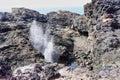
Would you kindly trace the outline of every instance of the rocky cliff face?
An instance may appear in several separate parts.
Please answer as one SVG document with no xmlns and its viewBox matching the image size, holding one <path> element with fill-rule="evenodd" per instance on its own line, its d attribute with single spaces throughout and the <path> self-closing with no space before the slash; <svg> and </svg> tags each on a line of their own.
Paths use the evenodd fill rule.
<svg viewBox="0 0 120 80">
<path fill-rule="evenodd" d="M 10 62 L 11 65 L 21 65 L 37 62 L 44 58 L 43 57 L 40 53 L 40 52 L 33 48 L 34 47 L 30 44 L 32 43 L 29 37 L 29 30 L 31 26 L 32 21 L 35 20 L 36 20 L 39 25 L 45 28 L 45 27 L 49 27 L 49 28 L 51 31 L 50 35 L 54 36 L 54 40 L 55 46 L 59 49 L 60 53 L 60 58 L 59 62 L 61 63 L 69 64 L 74 61 L 76 60 L 79 59 L 81 53 L 86 52 L 88 45 L 87 47 L 88 28 L 86 24 L 83 23 L 85 23 L 84 16 L 74 13 L 72 13 L 68 11 L 63 11 L 53 12 L 49 13 L 46 15 L 41 14 L 35 11 L 23 8 L 13 8 L 12 11 L 12 13 L 1 13 L 1 26 L 0 30 L 1 34 L 1 42 L 0 40 L 1 45 L 0 50 L 1 48 L 1 60 L 5 61 Z M 79 65 L 80 63 L 80 61 L 78 60 Z M 12 16 L 7 16 L 8 14 Z M 22 64 L 18 64 L 21 63 L 22 61 Z M 80 46 L 81 48 L 81 49 L 79 48 Z M 83 41 L 82 39 L 83 37 Z"/>
<path fill-rule="evenodd" d="M 34 19 L 35 20 L 36 20 L 39 26 L 41 26 L 44 28 L 48 27 L 51 31 L 50 35 L 54 37 L 53 41 L 55 45 L 56 49 L 59 49 L 60 57 L 58 62 L 60 65 L 60 63 L 64 64 L 68 66 L 69 65 L 73 67 L 72 63 L 75 63 L 74 66 L 78 67 L 72 72 L 77 75 L 76 70 L 80 72 L 79 67 L 87 67 L 87 69 L 95 71 L 95 73 L 91 72 L 88 72 L 85 68 L 85 71 L 83 68 L 83 75 L 89 75 L 89 77 L 78 77 L 81 79 L 89 80 L 93 80 L 99 76 L 105 80 L 104 76 L 101 74 L 106 74 L 106 75 L 114 73 L 114 69 L 115 69 L 119 70 L 120 62 L 120 35 L 119 37 L 120 31 L 120 1 L 118 0 L 92 0 L 92 2 L 85 5 L 84 8 L 84 15 L 81 15 L 67 11 L 65 11 L 51 12 L 46 15 L 40 13 L 36 11 L 23 8 L 14 8 L 12 9 L 12 13 L 2 12 L 0 14 L 0 60 L 8 63 L 9 64 L 14 67 L 21 66 L 33 63 L 43 63 L 44 61 L 44 57 L 41 53 L 41 51 L 36 50 L 33 46 L 29 36 L 29 30 Z M 69 80 L 71 76 L 67 74 L 68 80 Z M 68 73 L 67 71 L 63 69 L 61 75 L 65 71 Z M 108 70 L 108 73 L 107 73 L 103 70 Z M 112 77 L 107 78 L 112 80 Z M 81 70 L 81 74 L 82 76 L 82 72 Z M 75 76 L 74 74 L 72 77 Z M 67 80 L 67 78 L 64 79 Z"/>
<path fill-rule="evenodd" d="M 120 45 L 119 46 L 120 39 L 119 35 L 120 29 L 119 31 L 120 27 L 120 16 L 119 18 L 120 10 L 120 1 L 118 0 L 111 0 L 113 1 L 107 0 L 96 0 L 98 1 L 93 0 L 92 3 L 90 3 L 86 5 L 85 6 L 85 15 L 88 19 L 89 25 L 89 36 L 95 38 L 91 41 L 94 42 L 93 45 L 93 51 L 92 49 L 93 55 L 93 61 L 94 66 L 100 69 L 100 68 L 108 66 L 113 66 L 113 64 L 117 66 L 119 66 L 120 65 L 119 63 L 120 55 L 119 57 L 120 47 L 119 49 Z"/>
</svg>

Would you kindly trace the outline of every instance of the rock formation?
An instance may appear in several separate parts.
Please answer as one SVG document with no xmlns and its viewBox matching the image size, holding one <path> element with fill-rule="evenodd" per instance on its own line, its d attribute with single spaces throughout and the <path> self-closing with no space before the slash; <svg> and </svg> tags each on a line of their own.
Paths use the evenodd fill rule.
<svg viewBox="0 0 120 80">
<path fill-rule="evenodd" d="M 120 45 L 119 45 L 120 40 L 119 35 L 120 30 L 119 32 L 120 24 L 120 20 L 119 16 L 120 10 L 120 1 L 118 0 L 101 0 L 103 1 L 97 0 L 93 0 L 92 3 L 90 3 L 86 5 L 85 6 L 85 16 L 89 19 L 87 20 L 91 23 L 89 23 L 89 29 L 90 33 L 88 34 L 93 34 L 92 37 L 94 37 L 94 40 L 92 40 L 93 44 L 93 50 L 91 51 L 93 54 L 93 64 L 94 62 L 93 66 L 98 69 L 100 69 L 107 66 L 112 66 L 113 64 L 117 66 L 119 66 L 120 65 L 119 61 L 120 57 L 119 55 L 120 49 L 119 50 Z"/>
<path fill-rule="evenodd" d="M 120 0 L 92 0 L 92 2 L 91 3 L 87 3 L 84 7 L 84 15 L 82 15 L 66 11 L 51 12 L 45 15 L 33 10 L 28 9 L 24 8 L 13 8 L 11 13 L 4 12 L 0 12 L 0 61 L 5 62 L 6 62 L 11 66 L 13 70 L 18 67 L 27 65 L 35 63 L 40 63 L 42 67 L 45 67 L 44 71 L 48 80 L 53 79 L 58 80 L 55 78 L 66 80 L 80 80 L 78 79 L 85 80 L 107 80 L 120 79 L 118 75 L 119 75 L 120 71 L 120 34 Z M 59 57 L 57 63 L 48 63 L 43 60 L 47 58 L 44 54 L 45 51 L 47 55 L 47 50 L 42 51 L 42 49 L 38 49 L 38 47 L 35 47 L 34 44 L 38 45 L 32 41 L 30 35 L 30 28 L 32 24 L 33 20 L 34 20 L 39 24 L 36 24 L 42 27 L 44 31 L 49 28 L 50 32 L 49 31 L 50 38 L 52 35 L 52 39 L 50 39 L 50 42 L 55 43 L 51 46 L 55 48 L 56 49 L 54 50 L 59 52 Z M 50 46 L 46 46 L 48 47 L 48 51 Z M 70 73 L 68 74 L 62 74 L 64 73 Z M 44 40 L 48 41 L 49 44 L 49 40 Z M 43 45 L 42 45 L 42 46 L 47 47 Z"/>
</svg>

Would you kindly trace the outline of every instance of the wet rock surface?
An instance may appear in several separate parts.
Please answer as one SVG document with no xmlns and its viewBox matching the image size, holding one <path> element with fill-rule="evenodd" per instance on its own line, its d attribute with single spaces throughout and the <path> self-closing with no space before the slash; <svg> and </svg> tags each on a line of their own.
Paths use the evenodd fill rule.
<svg viewBox="0 0 120 80">
<path fill-rule="evenodd" d="M 92 0 L 92 2 L 85 5 L 84 8 L 84 15 L 82 15 L 66 11 L 51 12 L 45 15 L 33 10 L 28 9 L 24 8 L 13 8 L 11 13 L 4 12 L 0 12 L 0 61 L 3 62 L 7 62 L 13 71 L 18 67 L 20 67 L 32 64 L 39 63 L 43 71 L 38 75 L 38 73 L 36 74 L 37 76 L 35 80 L 90 80 L 118 80 L 120 79 L 118 75 L 120 74 L 120 36 L 120 1 L 118 0 Z M 60 57 L 57 63 L 48 63 L 44 62 L 44 57 L 41 51 L 36 50 L 33 46 L 29 35 L 30 35 L 29 31 L 33 20 L 36 20 L 39 26 L 42 26 L 45 30 L 48 26 L 50 30 L 50 35 L 54 37 L 54 46 L 58 51 L 59 49 Z M 30 74 L 29 74 L 25 74 L 23 75 L 30 76 Z M 10 73 L 9 76 L 13 76 Z M 6 79 L 8 77 L 4 75 Z M 24 80 L 22 79 L 17 79 L 20 80 Z M 2 73 L 1 71 L 0 76 Z"/>
</svg>

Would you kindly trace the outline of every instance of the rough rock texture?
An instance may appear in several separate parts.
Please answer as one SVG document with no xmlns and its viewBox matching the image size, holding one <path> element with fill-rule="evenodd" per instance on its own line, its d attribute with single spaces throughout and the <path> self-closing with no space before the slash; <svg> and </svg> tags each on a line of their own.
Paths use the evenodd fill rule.
<svg viewBox="0 0 120 80">
<path fill-rule="evenodd" d="M 87 31 L 88 29 L 85 24 L 80 24 L 86 22 L 83 20 L 83 16 L 80 15 L 75 13 L 72 13 L 68 11 L 61 11 L 48 13 L 47 15 L 40 14 L 40 13 L 36 11 L 23 8 L 13 8 L 12 11 L 12 13 L 9 13 L 1 15 L 1 17 L 5 17 L 4 21 L 2 20 L 1 19 L 0 26 L 0 45 L 1 59 L 2 61 L 6 61 L 12 65 L 18 66 L 26 64 L 28 64 L 36 62 L 40 62 L 43 58 L 43 56 L 38 51 L 34 49 L 29 38 L 29 29 L 33 20 L 36 20 L 40 26 L 47 27 L 49 27 L 50 28 L 52 32 L 51 33 L 54 37 L 54 42 L 56 46 L 59 50 L 61 55 L 60 56 L 59 62 L 61 63 L 69 64 L 76 60 L 80 57 L 81 53 L 87 50 L 87 46 L 89 44 L 85 43 L 85 42 L 87 39 L 88 33 Z M 79 41 L 80 39 L 81 41 L 83 36 L 84 40 L 84 42 L 86 45 L 81 45 L 77 44 Z M 83 46 L 84 48 L 83 49 L 81 48 L 82 51 L 78 53 L 77 52 L 76 50 L 80 50 L 76 48 L 82 47 Z M 9 21 L 9 18 L 13 16 L 12 20 Z M 6 15 L 7 15 L 8 14 L 12 16 L 3 16 Z M 79 65 L 81 62 L 78 60 Z M 82 60 L 82 63 L 84 63 L 84 60 Z M 82 36 L 81 37 L 81 38 L 78 37 Z M 76 46 L 78 47 L 75 47 Z M 75 54 L 77 55 L 74 55 Z"/>
<path fill-rule="evenodd" d="M 34 14 L 36 15 L 38 12 L 27 9 L 19 8 L 21 9 L 13 9 L 12 14 L 10 14 L 14 16 L 13 20 L 9 21 L 8 20 L 2 21 L 0 23 L 0 51 L 1 54 L 0 55 L 1 56 L 0 59 L 3 61 L 5 61 L 11 64 L 11 65 L 20 66 L 18 65 L 30 64 L 31 62 L 33 63 L 41 60 L 39 59 L 41 55 L 37 52 L 39 51 L 34 50 L 34 49 L 31 45 L 29 38 L 29 29 L 30 25 L 28 21 L 22 20 L 20 20 L 16 21 L 16 17 L 18 17 L 17 19 L 21 18 L 22 19 L 23 19 L 22 15 L 26 19 L 32 19 L 37 17 L 33 15 Z M 27 13 L 33 17 L 27 18 Z M 17 14 L 19 10 L 21 11 L 19 12 L 21 13 Z M 26 14 L 22 14 L 22 12 L 26 13 Z M 39 14 L 39 16 L 42 16 L 42 14 Z M 7 15 L 6 18 L 8 18 Z M 44 23 L 44 18 L 43 21 Z"/>
<path fill-rule="evenodd" d="M 120 30 L 120 17 L 119 19 L 120 13 L 119 15 L 120 11 L 120 1 L 118 0 L 93 0 L 92 3 L 90 3 L 86 5 L 85 6 L 85 15 L 88 19 L 89 23 L 88 25 L 90 26 L 89 29 L 89 38 L 92 38 L 91 42 L 93 45 L 93 49 L 91 51 L 93 54 L 93 65 L 96 70 L 97 68 L 97 70 L 107 66 L 112 66 L 114 64 L 120 66 L 119 59 L 120 61 L 120 54 L 119 56 L 120 50 L 120 36 L 119 38 Z"/>
<path fill-rule="evenodd" d="M 33 20 L 36 20 L 39 25 L 43 27 L 48 27 L 51 31 L 50 35 L 51 34 L 54 38 L 55 47 L 60 50 L 60 56 L 58 64 L 49 64 L 47 63 L 42 66 L 47 66 L 45 70 L 46 74 L 49 79 L 55 79 L 54 73 L 59 72 L 59 76 L 55 75 L 60 78 L 55 80 L 80 80 L 78 79 L 85 80 L 119 80 L 120 60 L 120 35 L 119 37 L 120 31 L 120 0 L 92 0 L 92 2 L 85 5 L 84 8 L 84 15 L 81 15 L 67 11 L 65 11 L 51 12 L 46 15 L 40 13 L 36 11 L 27 9 L 25 8 L 14 8 L 12 9 L 12 13 L 2 12 L 0 14 L 0 60 L 9 64 L 13 67 L 13 69 L 19 66 L 21 66 L 33 63 L 44 63 L 44 57 L 40 52 L 33 48 L 31 40 L 29 38 L 29 29 Z M 61 63 L 65 65 L 63 65 L 59 64 Z M 46 72 L 51 72 L 50 74 Z M 62 74 L 65 73 L 67 74 Z"/>
<path fill-rule="evenodd" d="M 12 8 L 12 15 L 14 16 L 14 20 L 17 21 L 24 21 L 28 22 L 34 20 L 35 20 L 45 23 L 43 22 L 47 22 L 47 19 L 45 15 L 44 17 L 44 15 L 39 13 L 39 12 L 36 11 L 23 8 L 18 8 L 20 9 L 16 8 Z"/>
</svg>

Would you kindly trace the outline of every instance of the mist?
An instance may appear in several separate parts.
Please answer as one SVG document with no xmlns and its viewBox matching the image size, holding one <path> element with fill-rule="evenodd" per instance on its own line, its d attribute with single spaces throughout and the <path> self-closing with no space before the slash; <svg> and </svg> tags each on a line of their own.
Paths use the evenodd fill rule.
<svg viewBox="0 0 120 80">
<path fill-rule="evenodd" d="M 50 34 L 51 31 L 50 30 L 48 27 L 44 28 L 41 26 L 36 24 L 38 23 L 35 21 L 33 21 L 31 26 L 30 29 L 30 39 L 32 43 L 33 47 L 43 54 L 46 62 L 58 62 L 59 57 L 59 53 L 56 49 L 54 42 L 54 37 L 51 35 Z"/>
</svg>

